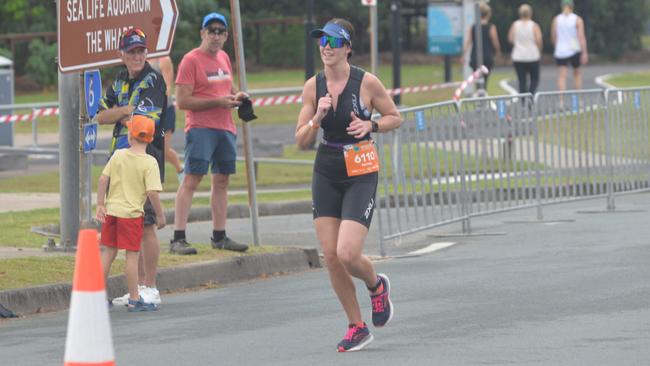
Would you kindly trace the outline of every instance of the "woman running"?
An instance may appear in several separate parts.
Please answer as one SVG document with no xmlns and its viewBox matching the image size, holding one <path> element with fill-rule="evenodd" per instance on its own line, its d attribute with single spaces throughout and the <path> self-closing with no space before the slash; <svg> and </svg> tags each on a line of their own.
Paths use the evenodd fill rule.
<svg viewBox="0 0 650 366">
<path fill-rule="evenodd" d="M 362 252 L 374 210 L 379 168 L 375 144 L 371 138 L 371 133 L 382 133 L 398 128 L 403 122 L 394 103 L 377 77 L 349 63 L 352 52 L 353 27 L 348 21 L 337 18 L 329 21 L 323 28 L 312 31 L 310 36 L 319 39 L 320 55 L 325 69 L 305 82 L 302 95 L 303 105 L 299 114 L 296 132 L 297 143 L 302 149 L 312 145 L 322 127 L 324 140 L 319 145 L 314 165 L 312 189 L 313 214 L 317 237 L 321 245 L 332 286 L 347 316 L 348 330 L 343 340 L 338 343 L 337 350 L 341 352 L 360 350 L 374 339 L 362 317 L 352 276 L 361 279 L 369 290 L 372 306 L 372 322 L 375 327 L 382 327 L 390 321 L 393 315 L 393 306 L 389 298 L 390 288 L 388 277 L 383 274 L 377 274 L 372 263 Z M 383 116 L 375 121 L 370 118 L 375 110 Z"/>
</svg>

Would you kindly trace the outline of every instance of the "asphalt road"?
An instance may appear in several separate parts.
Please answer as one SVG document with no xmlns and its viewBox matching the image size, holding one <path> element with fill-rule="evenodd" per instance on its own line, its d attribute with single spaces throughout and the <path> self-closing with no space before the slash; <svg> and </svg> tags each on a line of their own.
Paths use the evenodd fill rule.
<svg viewBox="0 0 650 366">
<path fill-rule="evenodd" d="M 451 241 L 457 245 L 419 257 L 389 259 L 376 263 L 378 270 L 390 275 L 396 312 L 393 322 L 384 329 L 371 329 L 376 339 L 366 350 L 353 354 L 336 354 L 335 345 L 345 333 L 346 321 L 328 284 L 326 272 L 321 270 L 237 284 L 224 288 L 164 295 L 162 309 L 156 313 L 132 314 L 123 309 L 112 309 L 111 317 L 117 365 L 355 365 L 360 364 L 387 365 L 646 365 L 650 357 L 650 290 L 648 258 L 650 230 L 647 222 L 650 194 L 638 194 L 617 198 L 617 213 L 602 213 L 606 203 L 601 199 L 552 206 L 545 209 L 545 223 L 513 223 L 512 220 L 531 220 L 535 217 L 533 209 L 480 218 L 474 222 L 475 232 L 502 232 L 506 235 L 445 238 L 429 238 L 430 242 Z M 60 365 L 63 359 L 67 314 L 62 312 L 0 322 L 0 351 L 3 366 Z M 361 307 L 369 320 L 370 306 L 368 296 L 359 288 Z"/>
<path fill-rule="evenodd" d="M 595 81 L 597 77 L 605 75 L 640 71 L 649 69 L 648 64 L 601 64 L 597 65 L 592 65 L 582 66 L 583 89 L 602 89 Z M 550 65 L 544 65 L 540 71 L 540 83 L 538 89 L 539 92 L 557 91 L 556 77 L 557 79 L 557 70 L 556 66 Z M 567 81 L 567 89 L 573 89 L 573 71 L 569 69 L 569 75 Z M 509 83 L 516 91 L 518 88 L 518 83 L 516 77 Z M 511 71 L 515 76 L 514 68 L 505 68 L 501 67 L 496 71 Z"/>
</svg>

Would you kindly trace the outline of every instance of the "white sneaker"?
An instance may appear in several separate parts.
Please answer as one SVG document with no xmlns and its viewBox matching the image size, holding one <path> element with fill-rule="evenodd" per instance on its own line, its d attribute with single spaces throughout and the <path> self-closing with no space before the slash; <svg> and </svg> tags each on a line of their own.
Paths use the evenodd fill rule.
<svg viewBox="0 0 650 366">
<path fill-rule="evenodd" d="M 114 298 L 112 301 L 113 305 L 119 305 L 128 306 L 128 301 L 130 296 L 128 292 L 126 294 L 120 297 Z M 141 297 L 142 295 L 142 291 L 147 288 L 146 286 L 142 285 L 138 285 L 138 291 L 140 294 Z"/>
<path fill-rule="evenodd" d="M 161 298 L 159 292 L 157 289 L 158 288 L 144 287 L 144 289 L 140 290 L 140 295 L 145 303 L 151 303 L 156 305 L 160 305 L 161 303 Z"/>
<path fill-rule="evenodd" d="M 183 170 L 185 169 L 181 170 L 181 172 L 177 173 L 178 180 L 182 185 L 185 175 L 185 171 Z"/>
</svg>

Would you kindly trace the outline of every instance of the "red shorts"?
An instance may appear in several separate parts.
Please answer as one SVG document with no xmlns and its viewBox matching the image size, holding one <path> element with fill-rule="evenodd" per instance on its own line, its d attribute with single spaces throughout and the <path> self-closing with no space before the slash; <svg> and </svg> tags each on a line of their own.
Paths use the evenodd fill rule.
<svg viewBox="0 0 650 366">
<path fill-rule="evenodd" d="M 141 246 L 141 242 L 143 235 L 143 217 L 135 218 L 121 218 L 109 215 L 106 215 L 105 221 L 102 225 L 100 244 L 109 247 L 114 247 L 131 251 L 139 251 Z"/>
</svg>

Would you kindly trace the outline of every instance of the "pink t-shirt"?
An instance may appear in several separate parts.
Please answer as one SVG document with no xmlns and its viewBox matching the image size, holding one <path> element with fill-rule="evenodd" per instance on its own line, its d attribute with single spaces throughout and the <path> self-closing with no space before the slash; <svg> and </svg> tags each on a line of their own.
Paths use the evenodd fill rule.
<svg viewBox="0 0 650 366">
<path fill-rule="evenodd" d="M 199 49 L 195 48 L 184 56 L 178 68 L 176 84 L 183 84 L 192 86 L 192 96 L 204 98 L 213 98 L 231 94 L 233 82 L 231 62 L 227 53 L 221 50 L 214 56 Z M 231 109 L 218 107 L 198 111 L 186 110 L 186 118 L 185 131 L 194 128 L 210 128 L 230 131 L 236 134 L 237 130 L 233 121 Z"/>
</svg>

